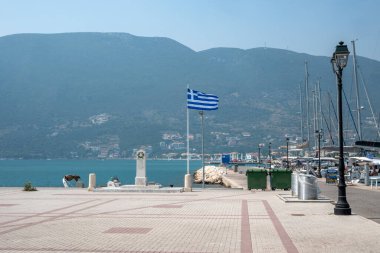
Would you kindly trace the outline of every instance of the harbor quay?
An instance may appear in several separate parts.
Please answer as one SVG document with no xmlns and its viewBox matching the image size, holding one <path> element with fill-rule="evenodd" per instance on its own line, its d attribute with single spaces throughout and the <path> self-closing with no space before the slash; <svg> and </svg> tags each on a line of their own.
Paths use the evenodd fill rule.
<svg viewBox="0 0 380 253">
<path fill-rule="evenodd" d="M 289 191 L 270 191 L 234 189 L 194 189 L 190 192 L 169 193 L 95 192 L 82 188 L 47 188 L 39 187 L 36 191 L 26 192 L 19 188 L 12 188 L 0 188 L 0 252 L 14 253 L 19 252 L 42 252 L 46 253 L 69 252 L 91 253 L 89 252 L 162 253 L 228 252 L 235 253 L 271 252 L 379 252 L 380 224 L 359 215 L 341 216 L 334 215 L 332 203 L 286 203 L 278 195 L 289 194 Z"/>
</svg>

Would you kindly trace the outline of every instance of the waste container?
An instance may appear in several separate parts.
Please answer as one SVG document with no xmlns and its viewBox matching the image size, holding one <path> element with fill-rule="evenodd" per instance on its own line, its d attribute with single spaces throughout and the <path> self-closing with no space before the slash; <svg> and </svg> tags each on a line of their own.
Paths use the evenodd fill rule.
<svg viewBox="0 0 380 253">
<path fill-rule="evenodd" d="M 266 184 L 267 178 L 266 180 L 267 173 L 265 169 L 261 169 L 257 168 L 255 169 L 251 169 L 246 171 L 247 181 L 247 186 L 249 190 L 254 189 L 260 189 L 265 190 L 266 188 Z"/>
<path fill-rule="evenodd" d="M 299 173 L 295 172 L 294 171 L 291 175 L 291 182 L 292 196 L 297 196 L 298 198 L 298 177 Z"/>
<path fill-rule="evenodd" d="M 303 200 L 314 200 L 318 199 L 318 190 L 317 179 L 314 175 L 304 174 L 299 174 L 298 179 L 298 199 Z"/>
<path fill-rule="evenodd" d="M 282 169 L 272 169 L 271 172 L 271 176 L 270 178 L 271 182 L 271 186 L 272 190 L 279 189 L 289 190 L 291 187 L 291 170 L 285 169 L 286 168 Z"/>
</svg>

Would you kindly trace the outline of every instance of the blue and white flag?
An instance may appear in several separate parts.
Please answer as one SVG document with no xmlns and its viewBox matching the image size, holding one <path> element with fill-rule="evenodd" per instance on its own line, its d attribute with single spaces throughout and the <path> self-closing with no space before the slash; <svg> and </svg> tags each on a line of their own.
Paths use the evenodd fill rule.
<svg viewBox="0 0 380 253">
<path fill-rule="evenodd" d="M 189 109 L 202 110 L 217 110 L 218 108 L 218 104 L 219 100 L 218 96 L 210 94 L 208 94 L 198 91 L 193 90 L 188 88 L 187 97 L 187 108 Z"/>
</svg>

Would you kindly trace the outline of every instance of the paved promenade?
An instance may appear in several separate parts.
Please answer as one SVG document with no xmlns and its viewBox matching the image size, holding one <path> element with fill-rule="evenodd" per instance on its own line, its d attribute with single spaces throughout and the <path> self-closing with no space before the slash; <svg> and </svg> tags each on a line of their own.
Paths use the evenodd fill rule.
<svg viewBox="0 0 380 253">
<path fill-rule="evenodd" d="M 333 216 L 333 205 L 326 203 L 284 203 L 277 195 L 280 191 L 255 191 L 223 189 L 208 190 L 179 193 L 135 193 L 115 192 L 105 193 L 89 192 L 85 189 L 39 188 L 37 192 L 24 192 L 19 188 L 0 188 L 0 252 L 137 252 L 141 253 L 206 252 L 232 252 L 236 253 L 269 252 L 379 252 L 380 225 L 357 215 L 347 216 Z"/>
</svg>

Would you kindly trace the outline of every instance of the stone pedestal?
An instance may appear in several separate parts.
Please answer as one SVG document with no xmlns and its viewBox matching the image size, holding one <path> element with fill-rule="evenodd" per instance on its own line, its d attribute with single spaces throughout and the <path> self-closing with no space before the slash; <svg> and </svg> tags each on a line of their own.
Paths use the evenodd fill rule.
<svg viewBox="0 0 380 253">
<path fill-rule="evenodd" d="M 96 177 L 95 173 L 90 173 L 89 176 L 89 178 L 88 191 L 93 191 L 95 189 L 96 185 Z"/>
<path fill-rule="evenodd" d="M 184 191 L 189 192 L 193 191 L 192 190 L 192 179 L 191 174 L 186 174 L 184 180 Z"/>
<path fill-rule="evenodd" d="M 145 186 L 147 185 L 146 170 L 146 154 L 144 150 L 138 150 L 136 156 L 136 170 L 135 185 L 138 186 Z"/>
</svg>

